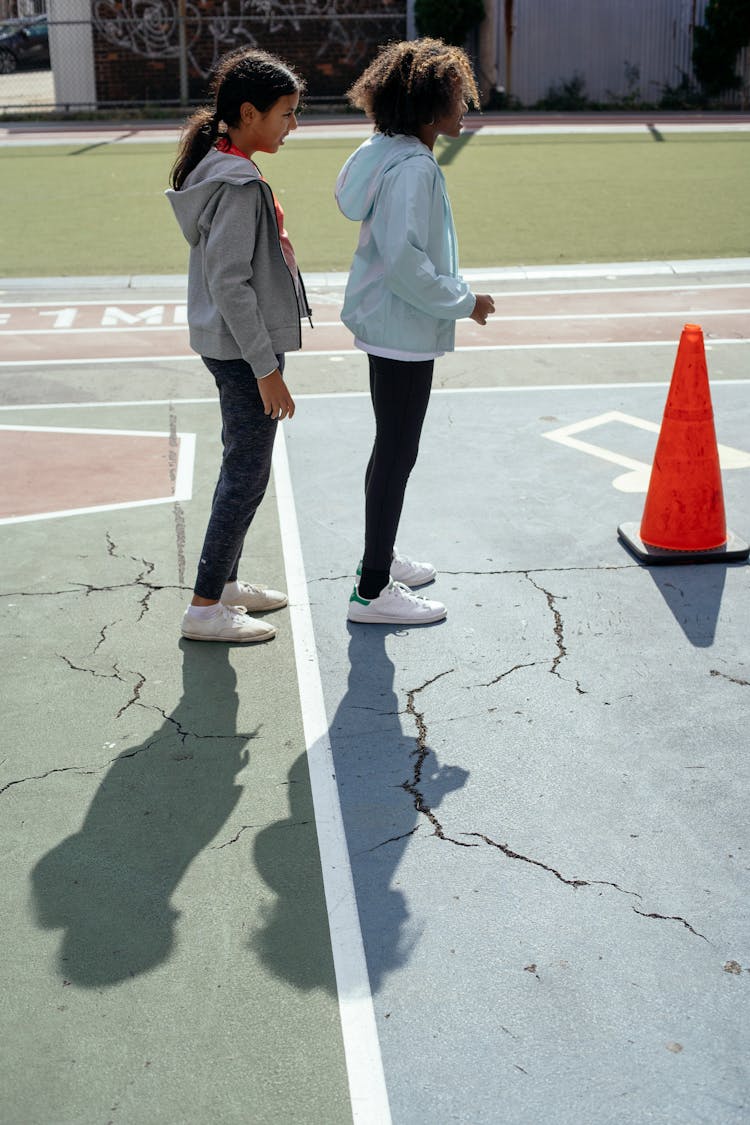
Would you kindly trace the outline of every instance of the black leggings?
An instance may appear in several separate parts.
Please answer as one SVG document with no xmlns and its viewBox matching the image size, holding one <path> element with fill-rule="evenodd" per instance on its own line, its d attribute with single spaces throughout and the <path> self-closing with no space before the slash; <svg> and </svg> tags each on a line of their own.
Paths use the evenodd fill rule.
<svg viewBox="0 0 750 1125">
<path fill-rule="evenodd" d="M 401 361 L 369 355 L 370 389 L 376 424 L 375 440 L 365 475 L 365 547 L 359 589 L 361 596 L 368 598 L 375 597 L 388 584 L 393 550 L 404 500 L 406 485 L 417 458 L 422 427 L 430 396 L 434 361 Z"/>
</svg>

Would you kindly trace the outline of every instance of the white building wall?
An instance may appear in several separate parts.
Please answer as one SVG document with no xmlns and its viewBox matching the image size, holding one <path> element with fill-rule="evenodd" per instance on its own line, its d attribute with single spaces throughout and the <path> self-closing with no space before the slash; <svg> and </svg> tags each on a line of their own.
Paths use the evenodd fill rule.
<svg viewBox="0 0 750 1125">
<path fill-rule="evenodd" d="M 642 101 L 658 101 L 664 85 L 677 86 L 684 72 L 692 76 L 692 26 L 702 23 L 707 0 L 486 0 L 489 24 L 494 24 L 495 50 L 495 84 L 528 106 L 544 98 L 549 89 L 579 75 L 585 82 L 585 94 L 590 101 L 605 102 L 635 94 Z M 512 13 L 511 57 L 506 50 L 506 13 Z"/>
</svg>

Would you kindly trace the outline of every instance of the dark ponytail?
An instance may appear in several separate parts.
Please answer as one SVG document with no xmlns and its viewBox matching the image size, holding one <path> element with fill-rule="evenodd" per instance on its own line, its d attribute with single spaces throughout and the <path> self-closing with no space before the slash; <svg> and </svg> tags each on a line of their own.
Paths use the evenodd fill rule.
<svg viewBox="0 0 750 1125">
<path fill-rule="evenodd" d="M 218 61 L 210 81 L 210 88 L 215 104 L 200 108 L 188 118 L 181 140 L 177 158 L 171 171 L 170 182 L 174 190 L 179 190 L 189 174 L 214 146 L 220 134 L 220 123 L 233 127 L 240 125 L 240 111 L 243 103 L 249 102 L 261 113 L 266 113 L 282 96 L 304 92 L 304 81 L 293 69 L 271 54 L 257 49 L 242 47 L 227 53 Z"/>
</svg>

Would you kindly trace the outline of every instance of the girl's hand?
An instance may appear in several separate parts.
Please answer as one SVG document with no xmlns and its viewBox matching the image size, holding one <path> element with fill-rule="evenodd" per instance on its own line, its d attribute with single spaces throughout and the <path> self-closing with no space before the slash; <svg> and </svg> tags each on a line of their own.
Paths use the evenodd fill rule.
<svg viewBox="0 0 750 1125">
<path fill-rule="evenodd" d="M 475 304 L 473 311 L 470 315 L 470 318 L 480 325 L 486 325 L 488 316 L 495 311 L 495 305 L 492 296 L 488 295 L 476 295 Z"/>
<path fill-rule="evenodd" d="M 293 417 L 295 410 L 295 403 L 285 384 L 280 370 L 278 368 L 267 376 L 258 380 L 258 387 L 264 407 L 264 413 L 275 420 L 281 420 Z"/>
</svg>

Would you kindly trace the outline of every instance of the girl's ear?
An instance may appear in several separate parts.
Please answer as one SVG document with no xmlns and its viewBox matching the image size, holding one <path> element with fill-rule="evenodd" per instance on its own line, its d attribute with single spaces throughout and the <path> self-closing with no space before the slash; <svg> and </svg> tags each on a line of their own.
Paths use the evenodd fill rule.
<svg viewBox="0 0 750 1125">
<path fill-rule="evenodd" d="M 243 124 L 247 124 L 251 123 L 258 112 L 251 102 L 243 102 L 240 107 L 240 119 Z"/>
</svg>

